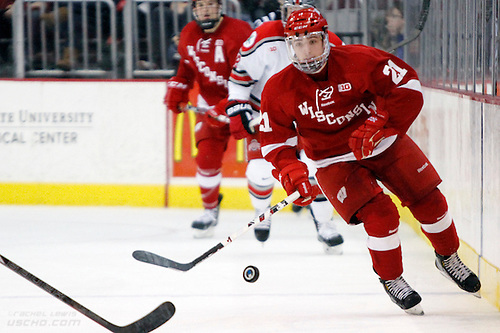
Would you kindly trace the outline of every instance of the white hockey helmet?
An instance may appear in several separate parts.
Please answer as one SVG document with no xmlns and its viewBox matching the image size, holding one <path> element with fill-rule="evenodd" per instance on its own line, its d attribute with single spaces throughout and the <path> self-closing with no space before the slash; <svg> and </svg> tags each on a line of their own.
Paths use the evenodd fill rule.
<svg viewBox="0 0 500 333">
<path fill-rule="evenodd" d="M 326 20 L 316 8 L 304 8 L 293 12 L 288 19 L 284 29 L 288 56 L 296 68 L 307 74 L 314 74 L 319 72 L 327 62 L 330 51 L 330 44 L 328 36 L 328 25 Z"/>
<path fill-rule="evenodd" d="M 282 5 L 281 6 L 281 17 L 283 25 L 284 27 L 285 25 L 287 20 L 291 13 L 297 10 L 307 8 L 316 8 L 316 1 L 314 0 L 281 0 Z"/>
<path fill-rule="evenodd" d="M 220 20 L 222 13 L 222 0 L 192 0 L 192 10 L 194 18 L 198 25 L 204 30 L 209 30 L 215 27 Z"/>
</svg>

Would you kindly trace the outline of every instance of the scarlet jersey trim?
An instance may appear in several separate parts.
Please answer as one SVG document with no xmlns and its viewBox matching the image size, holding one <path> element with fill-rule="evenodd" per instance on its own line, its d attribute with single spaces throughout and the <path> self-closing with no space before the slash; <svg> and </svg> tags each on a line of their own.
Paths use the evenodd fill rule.
<svg viewBox="0 0 500 333">
<path fill-rule="evenodd" d="M 238 71 L 236 67 L 232 69 L 232 71 L 229 80 L 234 83 L 243 86 L 248 87 L 254 84 L 255 82 L 249 74 L 244 70 L 239 70 Z"/>
</svg>

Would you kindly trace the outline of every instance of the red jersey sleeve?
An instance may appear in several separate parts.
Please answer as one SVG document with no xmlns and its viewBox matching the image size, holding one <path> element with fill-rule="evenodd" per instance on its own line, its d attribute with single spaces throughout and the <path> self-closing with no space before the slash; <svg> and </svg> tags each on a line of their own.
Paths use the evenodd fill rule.
<svg viewBox="0 0 500 333">
<path fill-rule="evenodd" d="M 290 107 L 286 102 L 290 100 L 289 94 L 292 90 L 286 88 L 293 81 L 280 73 L 270 78 L 266 84 L 262 94 L 262 102 L 261 106 L 262 114 L 261 126 L 259 128 L 263 156 L 279 171 L 292 162 L 298 160 L 297 153 L 297 149 L 298 137 L 295 125 L 295 119 L 289 111 Z"/>
<path fill-rule="evenodd" d="M 375 63 L 367 78 L 368 88 L 376 97 L 376 106 L 389 112 L 389 120 L 386 126 L 397 130 L 402 134 L 406 133 L 411 125 L 418 115 L 423 105 L 423 97 L 420 83 L 416 71 L 402 60 L 396 56 L 374 48 L 370 48 L 368 53 L 374 56 L 366 63 Z"/>
<path fill-rule="evenodd" d="M 196 76 L 196 74 L 192 68 L 190 64 L 189 58 L 187 50 L 188 38 L 193 32 L 193 24 L 197 24 L 193 21 L 186 25 L 183 29 L 180 34 L 178 49 L 178 52 L 181 58 L 179 62 L 178 68 L 177 70 L 176 77 L 180 77 L 186 80 L 190 89 L 193 87 Z"/>
</svg>

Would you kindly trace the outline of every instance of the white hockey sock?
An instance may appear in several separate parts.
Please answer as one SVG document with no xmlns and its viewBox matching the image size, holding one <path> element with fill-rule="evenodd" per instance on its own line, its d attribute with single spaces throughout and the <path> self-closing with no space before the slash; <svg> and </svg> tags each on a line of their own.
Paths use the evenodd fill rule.
<svg viewBox="0 0 500 333">
<path fill-rule="evenodd" d="M 329 201 L 325 199 L 320 201 L 314 200 L 310 205 L 311 211 L 315 219 L 322 222 L 329 221 L 332 219 L 333 215 L 333 208 Z"/>
</svg>

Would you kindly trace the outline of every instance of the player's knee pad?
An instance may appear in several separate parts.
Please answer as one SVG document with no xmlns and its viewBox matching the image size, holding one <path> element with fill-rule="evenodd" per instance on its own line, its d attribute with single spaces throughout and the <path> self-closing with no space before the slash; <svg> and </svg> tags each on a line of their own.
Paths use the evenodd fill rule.
<svg viewBox="0 0 500 333">
<path fill-rule="evenodd" d="M 218 140 L 203 140 L 198 143 L 198 153 L 196 157 L 196 161 L 198 169 L 207 170 L 220 170 L 222 166 L 222 159 L 225 151 L 225 147 L 222 141 Z"/>
<path fill-rule="evenodd" d="M 272 175 L 272 171 L 273 167 L 272 164 L 264 159 L 260 158 L 261 159 L 253 159 L 249 161 L 247 167 L 246 171 L 246 175 L 247 181 L 251 184 L 256 187 L 263 188 L 273 188 L 275 181 L 274 177 Z"/>
<path fill-rule="evenodd" d="M 408 206 L 413 215 L 419 222 L 424 223 L 434 223 L 440 219 L 446 214 L 448 210 L 448 206 L 445 198 L 438 188 L 436 188 L 415 204 Z"/>
<path fill-rule="evenodd" d="M 323 199 L 320 199 L 316 198 L 310 205 L 310 211 L 313 218 L 318 221 L 328 221 L 332 219 L 333 215 L 333 207 L 327 199 L 323 196 Z"/>
<path fill-rule="evenodd" d="M 356 220 L 363 223 L 366 231 L 369 236 L 378 237 L 385 237 L 395 232 L 399 226 L 399 214 L 395 205 L 389 196 L 381 192 L 378 194 L 361 208 L 355 215 Z"/>
</svg>

